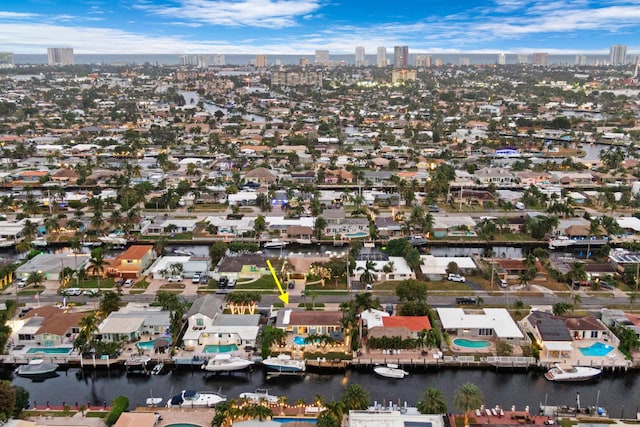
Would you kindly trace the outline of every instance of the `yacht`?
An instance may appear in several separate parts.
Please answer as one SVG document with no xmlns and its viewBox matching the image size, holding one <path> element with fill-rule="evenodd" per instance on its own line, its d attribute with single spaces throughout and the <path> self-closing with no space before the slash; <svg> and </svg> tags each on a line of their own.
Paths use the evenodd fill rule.
<svg viewBox="0 0 640 427">
<path fill-rule="evenodd" d="M 46 237 L 42 236 L 38 236 L 32 241 L 32 245 L 35 247 L 46 247 L 48 244 Z"/>
<path fill-rule="evenodd" d="M 173 250 L 173 253 L 177 255 L 188 256 L 194 256 L 194 254 L 193 252 L 178 248 Z"/>
<path fill-rule="evenodd" d="M 296 360 L 292 359 L 290 355 L 285 354 L 281 354 L 276 357 L 269 357 L 263 360 L 262 363 L 267 369 L 272 370 L 283 372 L 290 372 L 295 373 L 300 372 L 304 372 L 306 369 L 305 360 Z"/>
<path fill-rule="evenodd" d="M 400 368 L 397 364 L 392 364 L 390 363 L 385 365 L 381 365 L 374 367 L 374 372 L 378 375 L 387 378 L 402 379 L 410 374 L 408 372 Z"/>
<path fill-rule="evenodd" d="M 548 244 L 549 249 L 554 249 L 565 248 L 573 245 L 577 242 L 576 241 L 571 239 L 566 236 L 557 236 L 559 237 L 553 239 L 549 239 Z"/>
<path fill-rule="evenodd" d="M 266 249 L 281 249 L 286 247 L 288 243 L 288 242 L 278 239 L 267 240 L 262 246 Z"/>
<path fill-rule="evenodd" d="M 167 407 L 190 407 L 209 408 L 214 407 L 218 404 L 227 400 L 226 397 L 217 392 L 200 392 L 192 390 L 183 390 L 180 394 L 173 396 L 167 404 Z"/>
<path fill-rule="evenodd" d="M 250 402 L 254 402 L 258 403 L 261 402 L 265 402 L 269 404 L 276 404 L 280 400 L 280 396 L 271 395 L 267 389 L 256 389 L 255 392 L 245 392 L 240 394 L 239 396 L 241 399 L 245 399 Z"/>
<path fill-rule="evenodd" d="M 545 373 L 545 378 L 551 381 L 561 382 L 568 381 L 585 381 L 596 377 L 600 375 L 602 371 L 599 369 L 589 367 L 575 366 L 564 364 L 556 363 L 555 366 Z"/>
<path fill-rule="evenodd" d="M 98 237 L 98 241 L 99 240 L 104 243 L 108 244 L 117 245 L 126 245 L 127 243 L 127 239 L 125 238 L 120 234 L 115 233 L 111 233 L 110 235 Z"/>
<path fill-rule="evenodd" d="M 247 368 L 254 364 L 254 362 L 238 356 L 233 356 L 228 353 L 221 353 L 210 359 L 209 359 L 207 363 L 202 365 L 202 369 L 211 372 L 228 372 L 242 370 Z"/>
<path fill-rule="evenodd" d="M 36 376 L 49 374 L 55 372 L 59 368 L 59 364 L 45 362 L 44 359 L 33 359 L 27 364 L 22 366 L 17 369 L 16 374 L 22 376 Z"/>
</svg>

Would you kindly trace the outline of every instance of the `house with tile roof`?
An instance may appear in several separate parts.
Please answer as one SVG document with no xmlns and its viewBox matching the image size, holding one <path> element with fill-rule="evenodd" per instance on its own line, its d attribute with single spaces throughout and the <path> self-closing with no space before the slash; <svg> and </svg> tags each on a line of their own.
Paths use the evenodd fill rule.
<svg viewBox="0 0 640 427">
<path fill-rule="evenodd" d="M 275 326 L 290 334 L 306 336 L 312 334 L 331 334 L 337 332 L 343 332 L 343 328 L 341 324 L 343 313 L 339 311 L 323 311 L 301 310 L 286 309 L 284 310 L 279 310 Z"/>
<path fill-rule="evenodd" d="M 74 339 L 80 331 L 80 320 L 88 315 L 92 315 L 92 312 L 71 312 L 61 308 L 53 306 L 42 306 L 34 309 L 28 312 L 23 318 L 24 324 L 17 332 L 18 339 L 17 344 L 26 344 L 47 347 L 51 347 L 66 344 L 72 345 Z"/>
<path fill-rule="evenodd" d="M 133 279 L 137 278 L 152 264 L 154 256 L 153 245 L 132 245 L 123 253 L 112 259 L 106 259 L 109 265 L 106 267 L 105 272 L 107 276 L 112 277 L 132 278 Z"/>
<path fill-rule="evenodd" d="M 385 316 L 381 317 L 382 325 L 377 325 L 368 329 L 368 337 L 372 338 L 391 337 L 399 337 L 403 339 L 418 339 L 423 331 L 432 329 L 428 316 Z"/>
</svg>

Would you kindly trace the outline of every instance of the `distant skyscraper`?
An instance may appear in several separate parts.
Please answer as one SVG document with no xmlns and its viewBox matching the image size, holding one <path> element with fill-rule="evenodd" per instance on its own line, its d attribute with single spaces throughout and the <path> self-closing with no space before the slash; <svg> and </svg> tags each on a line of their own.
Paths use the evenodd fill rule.
<svg viewBox="0 0 640 427">
<path fill-rule="evenodd" d="M 610 64 L 614 66 L 622 65 L 626 65 L 626 59 L 627 45 L 612 45 L 610 48 Z"/>
<path fill-rule="evenodd" d="M 255 64 L 256 67 L 259 68 L 266 68 L 268 64 L 266 55 L 256 55 Z"/>
<path fill-rule="evenodd" d="M 548 53 L 544 52 L 538 52 L 532 54 L 532 64 L 535 65 L 548 65 Z"/>
<path fill-rule="evenodd" d="M 72 48 L 47 48 L 48 60 L 48 65 L 53 66 L 57 66 L 74 65 L 74 53 Z"/>
<path fill-rule="evenodd" d="M 365 48 L 363 47 L 356 47 L 355 50 L 355 65 L 358 67 L 366 66 L 367 65 L 366 61 L 365 52 Z"/>
<path fill-rule="evenodd" d="M 299 65 L 304 67 L 309 65 L 309 59 L 307 58 L 300 58 L 299 63 Z"/>
<path fill-rule="evenodd" d="M 378 47 L 377 50 L 377 66 L 380 67 L 386 67 L 388 64 L 387 56 L 386 47 Z"/>
<path fill-rule="evenodd" d="M 576 55 L 575 61 L 575 65 L 582 66 L 587 65 L 587 59 L 586 55 Z"/>
<path fill-rule="evenodd" d="M 15 63 L 14 62 L 14 56 L 13 52 L 0 52 L 0 68 L 10 68 L 14 67 Z"/>
<path fill-rule="evenodd" d="M 505 65 L 506 63 L 506 55 L 503 53 L 499 53 L 497 59 L 497 64 L 500 65 Z"/>
<path fill-rule="evenodd" d="M 209 64 L 209 55 L 183 55 L 179 57 L 179 64 L 182 66 L 193 66 L 199 68 L 207 68 Z"/>
<path fill-rule="evenodd" d="M 466 57 L 462 57 L 460 58 L 459 59 L 459 66 L 469 66 L 470 64 L 470 58 Z"/>
<path fill-rule="evenodd" d="M 439 67 L 443 66 L 443 62 L 442 58 L 438 58 L 440 57 L 436 58 L 435 62 L 435 66 L 438 67 Z"/>
<path fill-rule="evenodd" d="M 315 53 L 315 64 L 318 65 L 329 65 L 330 62 L 329 57 L 329 51 L 327 50 L 316 50 Z"/>
<path fill-rule="evenodd" d="M 431 55 L 415 55 L 415 66 L 418 67 L 431 67 L 432 65 L 432 59 Z"/>
<path fill-rule="evenodd" d="M 224 66 L 225 64 L 225 56 L 222 54 L 216 54 L 212 55 L 212 65 L 215 66 Z"/>
<path fill-rule="evenodd" d="M 518 54 L 517 57 L 518 64 L 527 64 L 528 62 L 528 55 L 526 54 Z"/>
<path fill-rule="evenodd" d="M 408 60 L 409 50 L 408 46 L 394 46 L 394 66 L 397 68 L 403 68 L 408 66 Z"/>
</svg>

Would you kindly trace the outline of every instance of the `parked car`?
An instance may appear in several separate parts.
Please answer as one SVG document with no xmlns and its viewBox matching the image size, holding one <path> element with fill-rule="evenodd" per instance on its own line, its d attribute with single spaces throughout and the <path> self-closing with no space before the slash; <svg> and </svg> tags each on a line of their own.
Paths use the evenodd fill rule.
<svg viewBox="0 0 640 427">
<path fill-rule="evenodd" d="M 462 283 L 464 283 L 467 281 L 466 280 L 465 276 L 459 274 L 449 273 L 447 279 L 450 281 Z"/>
<path fill-rule="evenodd" d="M 23 288 L 25 287 L 27 283 L 27 279 L 23 277 L 17 281 L 17 287 L 19 288 Z"/>
<path fill-rule="evenodd" d="M 429 205 L 428 210 L 430 212 L 439 212 L 440 210 L 438 205 Z"/>
<path fill-rule="evenodd" d="M 613 287 L 609 282 L 602 280 L 601 279 L 598 283 L 601 288 L 610 290 L 614 288 Z"/>
<path fill-rule="evenodd" d="M 208 284 L 209 282 L 209 276 L 207 275 L 202 275 L 201 274 L 199 283 L 202 284 Z"/>
<path fill-rule="evenodd" d="M 229 281 L 228 277 L 223 275 L 224 276 L 220 276 L 218 283 L 218 287 L 220 288 L 224 288 L 228 286 Z"/>
<path fill-rule="evenodd" d="M 200 274 L 196 273 L 192 278 L 192 283 L 194 284 L 198 284 L 200 281 Z"/>
<path fill-rule="evenodd" d="M 33 309 L 33 307 L 24 307 L 20 312 L 19 317 L 21 318 L 23 317 Z"/>
<path fill-rule="evenodd" d="M 288 284 L 288 289 L 294 289 L 295 287 L 295 282 L 293 281 L 289 281 Z"/>
<path fill-rule="evenodd" d="M 170 282 L 182 282 L 183 279 L 182 276 L 177 275 L 173 275 L 168 278 L 169 283 Z"/>
<path fill-rule="evenodd" d="M 79 296 L 83 293 L 82 292 L 80 288 L 68 288 L 64 290 L 63 290 L 62 294 L 66 296 Z"/>
<path fill-rule="evenodd" d="M 91 297 L 98 296 L 100 293 L 100 291 L 96 289 L 87 289 L 82 292 L 82 295 Z"/>
<path fill-rule="evenodd" d="M 503 288 L 507 288 L 508 287 L 508 283 L 506 279 L 500 279 L 499 282 L 499 286 Z"/>
<path fill-rule="evenodd" d="M 116 287 L 123 286 L 126 280 L 124 278 L 120 278 L 115 281 L 115 283 Z"/>
<path fill-rule="evenodd" d="M 133 286 L 134 282 L 134 280 L 132 279 L 127 279 L 124 283 L 124 287 L 127 288 L 129 288 Z"/>
<path fill-rule="evenodd" d="M 236 283 L 236 279 L 234 278 L 230 278 L 228 281 L 227 287 L 231 288 L 235 287 Z"/>
</svg>

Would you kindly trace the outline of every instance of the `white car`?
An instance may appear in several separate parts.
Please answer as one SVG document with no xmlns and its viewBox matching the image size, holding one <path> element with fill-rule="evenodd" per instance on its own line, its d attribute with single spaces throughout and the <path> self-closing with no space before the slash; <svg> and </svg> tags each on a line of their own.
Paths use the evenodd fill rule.
<svg viewBox="0 0 640 427">
<path fill-rule="evenodd" d="M 448 280 L 451 281 L 455 282 L 464 283 L 466 282 L 466 278 L 464 276 L 459 274 L 449 273 L 448 276 Z"/>
<path fill-rule="evenodd" d="M 200 280 L 200 274 L 196 273 L 196 275 L 195 273 L 192 279 L 192 283 L 194 284 L 198 284 Z"/>
<path fill-rule="evenodd" d="M 507 288 L 508 287 L 508 283 L 506 279 L 500 279 L 499 284 L 499 286 L 503 288 Z"/>
<path fill-rule="evenodd" d="M 18 288 L 23 288 L 25 287 L 27 283 L 27 279 L 26 278 L 22 278 L 18 280 L 17 285 Z"/>
<path fill-rule="evenodd" d="M 134 280 L 132 279 L 127 279 L 124 283 L 124 287 L 127 288 L 129 288 L 133 286 L 134 282 Z"/>
<path fill-rule="evenodd" d="M 177 275 L 173 276 L 171 276 L 168 278 L 168 282 L 180 282 L 184 279 L 181 276 Z"/>
</svg>

